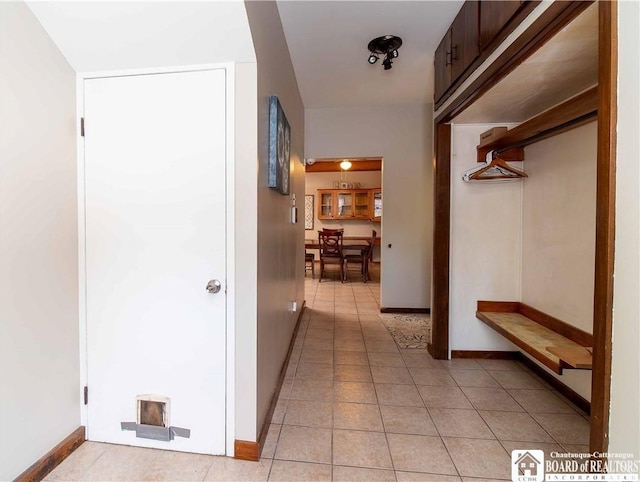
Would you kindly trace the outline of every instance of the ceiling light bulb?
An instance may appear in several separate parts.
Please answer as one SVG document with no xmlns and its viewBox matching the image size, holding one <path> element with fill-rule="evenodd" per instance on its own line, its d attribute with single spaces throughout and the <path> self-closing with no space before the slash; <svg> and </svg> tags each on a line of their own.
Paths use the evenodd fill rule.
<svg viewBox="0 0 640 482">
<path fill-rule="evenodd" d="M 347 170 L 351 168 L 352 167 L 352 163 L 347 159 L 344 159 L 340 164 L 341 169 L 343 170 Z"/>
<path fill-rule="evenodd" d="M 392 50 L 390 54 L 391 54 L 391 57 L 396 58 L 399 56 L 399 53 L 397 49 L 393 49 L 395 50 Z"/>
<path fill-rule="evenodd" d="M 379 59 L 376 55 L 372 54 L 371 54 L 368 59 L 368 62 L 371 64 L 375 64 Z"/>
</svg>

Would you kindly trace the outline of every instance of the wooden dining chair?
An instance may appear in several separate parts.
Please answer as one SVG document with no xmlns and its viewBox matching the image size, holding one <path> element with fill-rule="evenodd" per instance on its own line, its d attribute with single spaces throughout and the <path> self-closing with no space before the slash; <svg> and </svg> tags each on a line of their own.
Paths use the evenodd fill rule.
<svg viewBox="0 0 640 482">
<path fill-rule="evenodd" d="M 314 253 L 310 253 L 305 251 L 305 275 L 308 270 L 312 271 L 311 272 L 312 279 L 314 279 L 315 271 L 315 257 Z"/>
<path fill-rule="evenodd" d="M 377 234 L 375 230 L 372 231 L 372 236 L 368 242 L 367 248 L 361 250 L 360 254 L 347 254 L 343 256 L 343 262 L 344 266 L 343 268 L 345 279 L 348 279 L 349 263 L 358 265 L 361 276 L 364 283 L 371 279 L 369 272 L 369 264 L 372 259 L 373 248 Z"/>
<path fill-rule="evenodd" d="M 339 231 L 331 233 L 326 232 L 324 231 L 318 231 L 318 236 L 320 248 L 320 271 L 319 282 L 321 282 L 324 274 L 325 265 L 330 264 L 337 264 L 340 269 L 340 278 L 343 283 L 345 279 L 344 273 L 343 238 L 343 231 Z"/>
</svg>

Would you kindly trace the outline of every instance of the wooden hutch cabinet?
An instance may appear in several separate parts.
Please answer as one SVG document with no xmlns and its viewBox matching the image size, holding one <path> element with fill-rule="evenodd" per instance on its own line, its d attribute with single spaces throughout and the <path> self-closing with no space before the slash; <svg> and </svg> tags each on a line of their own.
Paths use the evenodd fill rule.
<svg viewBox="0 0 640 482">
<path fill-rule="evenodd" d="M 374 200 L 375 193 L 378 193 L 378 202 L 380 214 L 381 214 L 381 188 L 374 189 L 322 189 L 317 191 L 318 205 L 318 219 L 327 220 L 371 220 L 380 221 L 380 215 L 374 220 Z"/>
</svg>

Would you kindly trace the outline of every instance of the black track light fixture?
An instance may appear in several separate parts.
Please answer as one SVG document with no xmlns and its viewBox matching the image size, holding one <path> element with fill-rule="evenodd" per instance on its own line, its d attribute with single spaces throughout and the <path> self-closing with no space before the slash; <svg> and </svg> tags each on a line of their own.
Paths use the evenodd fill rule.
<svg viewBox="0 0 640 482">
<path fill-rule="evenodd" d="M 402 39 L 399 37 L 391 35 L 386 35 L 369 41 L 368 48 L 371 53 L 367 61 L 371 64 L 375 64 L 379 58 L 377 54 L 384 55 L 384 59 L 382 63 L 384 70 L 388 70 L 392 68 L 392 59 L 399 58 L 398 50 L 402 44 Z"/>
</svg>

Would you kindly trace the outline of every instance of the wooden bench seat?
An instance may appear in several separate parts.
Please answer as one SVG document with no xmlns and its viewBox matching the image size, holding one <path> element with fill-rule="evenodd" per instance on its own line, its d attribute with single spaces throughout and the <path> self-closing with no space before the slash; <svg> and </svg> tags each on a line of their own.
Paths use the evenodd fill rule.
<svg viewBox="0 0 640 482">
<path fill-rule="evenodd" d="M 581 369 L 591 369 L 591 348 L 593 344 L 593 336 L 586 332 L 550 316 L 520 302 L 478 301 L 476 316 L 482 321 L 556 373 L 561 374 L 564 368 Z"/>
</svg>

